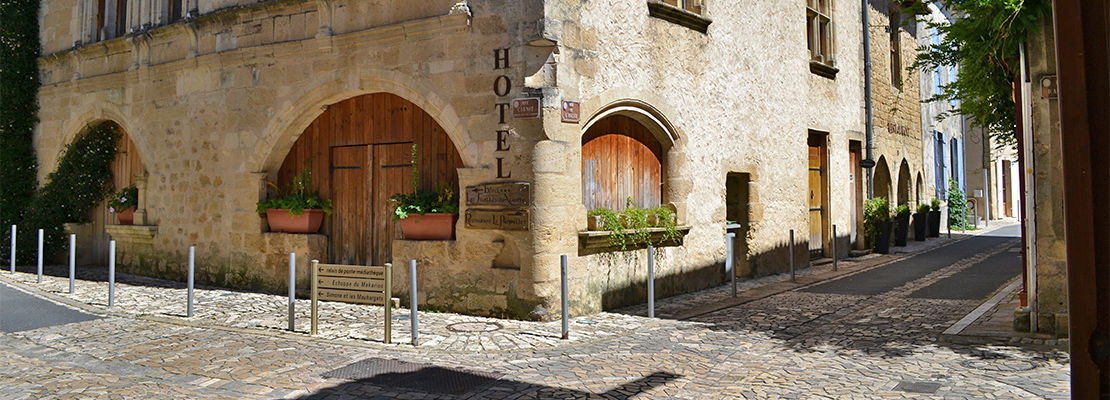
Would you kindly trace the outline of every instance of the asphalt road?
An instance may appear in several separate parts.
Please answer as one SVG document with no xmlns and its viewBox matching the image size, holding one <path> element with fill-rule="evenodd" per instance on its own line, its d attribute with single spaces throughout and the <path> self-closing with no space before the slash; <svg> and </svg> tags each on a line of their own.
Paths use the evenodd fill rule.
<svg viewBox="0 0 1110 400">
<path fill-rule="evenodd" d="M 7 285 L 0 283 L 0 332 L 8 333 L 17 332 L 97 319 L 100 317 L 77 311 L 37 297 L 26 294 Z"/>
<path fill-rule="evenodd" d="M 975 256 L 999 245 L 1019 238 L 1020 230 L 1018 225 L 999 229 L 987 235 L 977 236 L 946 246 L 930 250 L 885 266 L 808 288 L 804 292 L 850 295 L 872 296 L 887 292 L 907 283 L 924 277 L 933 272 Z M 1017 253 L 1003 252 L 973 265 L 964 271 L 921 290 L 910 297 L 946 299 L 983 299 L 1021 272 L 1020 259 L 1014 257 Z"/>
</svg>

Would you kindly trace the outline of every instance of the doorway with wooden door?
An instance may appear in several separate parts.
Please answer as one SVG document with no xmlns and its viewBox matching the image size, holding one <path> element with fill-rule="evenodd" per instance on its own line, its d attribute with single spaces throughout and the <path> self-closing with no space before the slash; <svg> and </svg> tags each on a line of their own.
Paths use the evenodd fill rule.
<svg viewBox="0 0 1110 400">
<path fill-rule="evenodd" d="M 92 236 L 88 239 L 80 238 L 79 246 L 88 248 L 77 252 L 79 258 L 75 260 L 77 265 L 107 265 L 109 260 L 109 243 L 112 239 L 105 229 L 106 225 L 114 225 L 119 223 L 116 214 L 110 211 L 106 199 L 90 212 L 89 219 L 92 228 L 86 233 Z M 113 176 L 111 190 L 115 192 L 134 184 L 136 176 L 144 173 L 142 162 L 137 149 L 127 132 L 114 122 L 106 121 L 101 124 L 109 124 L 121 134 L 116 149 L 116 156 L 110 165 Z"/>
<path fill-rule="evenodd" d="M 811 131 L 808 139 L 809 211 L 809 251 L 811 259 L 824 257 L 825 242 L 827 227 L 827 195 L 828 191 L 827 180 L 827 156 L 825 140 L 826 135 Z"/>
<path fill-rule="evenodd" d="M 387 199 L 394 194 L 413 190 L 412 152 L 414 144 L 418 151 L 418 184 L 420 189 L 433 189 L 437 182 L 443 182 L 458 193 L 457 168 L 462 167 L 461 158 L 453 143 L 436 121 L 423 110 L 401 97 L 386 93 L 375 93 L 352 98 L 328 106 L 320 116 L 306 128 L 286 157 L 278 174 L 279 186 L 283 187 L 305 168 L 311 170 L 311 189 L 319 191 L 322 198 L 333 200 L 334 213 L 325 218 L 320 232 L 328 236 L 328 262 L 357 265 L 380 265 L 392 261 L 392 241 L 400 238 L 400 231 L 393 217 L 393 204 Z"/>
</svg>

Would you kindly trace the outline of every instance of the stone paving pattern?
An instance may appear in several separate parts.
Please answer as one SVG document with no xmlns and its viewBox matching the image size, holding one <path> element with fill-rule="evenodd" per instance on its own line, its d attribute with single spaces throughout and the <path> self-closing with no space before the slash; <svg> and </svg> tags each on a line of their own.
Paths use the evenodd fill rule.
<svg viewBox="0 0 1110 400">
<path fill-rule="evenodd" d="M 0 272 L 0 279 L 26 291 L 109 318 L 0 336 L 0 398 L 410 398 L 414 399 L 655 398 L 813 398 L 862 399 L 885 398 L 1069 398 L 1068 354 L 1052 347 L 946 343 L 938 340 L 939 334 L 977 306 L 981 301 L 908 299 L 907 294 L 969 266 L 974 261 L 1014 246 L 1011 241 L 878 296 L 855 296 L 801 292 L 794 289 L 835 276 L 850 274 L 975 235 L 953 235 L 953 239 L 936 239 L 901 249 L 902 255 L 872 256 L 840 263 L 835 273 L 829 264 L 798 271 L 796 284 L 786 275 L 741 281 L 739 299 L 731 299 L 731 285 L 657 301 L 657 319 L 648 319 L 643 306 L 572 319 L 571 340 L 559 340 L 560 322 L 513 321 L 439 313 L 420 313 L 421 346 L 408 345 L 409 321 L 394 321 L 394 345 L 381 344 L 382 308 L 329 303 L 321 308 L 321 336 L 308 336 L 308 300 L 297 301 L 297 332 L 286 332 L 287 297 L 209 288 L 198 289 L 194 318 L 184 318 L 186 294 L 182 284 L 133 276 L 117 275 L 116 306 L 106 307 L 107 289 L 102 269 L 82 269 L 75 294 L 69 294 L 65 267 L 51 267 L 43 284 L 36 284 L 32 266 L 13 275 Z M 501 378 L 461 395 L 422 392 L 377 385 L 367 381 L 321 377 L 325 373 L 366 358 L 385 358 L 491 374 Z M 935 394 L 905 391 L 914 387 L 935 388 Z"/>
</svg>

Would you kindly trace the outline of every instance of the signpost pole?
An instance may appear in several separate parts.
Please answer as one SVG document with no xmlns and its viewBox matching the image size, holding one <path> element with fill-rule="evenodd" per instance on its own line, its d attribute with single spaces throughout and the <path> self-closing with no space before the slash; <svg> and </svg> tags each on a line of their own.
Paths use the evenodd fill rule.
<svg viewBox="0 0 1110 400">
<path fill-rule="evenodd" d="M 318 320 L 318 266 L 319 262 L 315 259 L 311 261 L 310 272 L 310 285 L 311 311 L 310 309 L 311 316 L 310 335 L 316 336 L 317 332 Z"/>
</svg>

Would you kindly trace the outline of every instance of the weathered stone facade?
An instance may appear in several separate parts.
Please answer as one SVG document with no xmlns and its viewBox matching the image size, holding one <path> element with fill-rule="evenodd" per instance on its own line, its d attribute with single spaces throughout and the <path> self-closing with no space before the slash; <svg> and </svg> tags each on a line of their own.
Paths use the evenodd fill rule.
<svg viewBox="0 0 1110 400">
<path fill-rule="evenodd" d="M 586 230 L 581 154 L 583 133 L 596 122 L 612 116 L 629 116 L 649 130 L 664 147 L 663 203 L 673 204 L 685 233 L 680 246 L 658 248 L 655 257 L 658 297 L 720 284 L 725 260 L 726 182 L 731 173 L 746 173 L 743 273 L 754 277 L 788 270 L 788 233 L 798 231 L 795 259 L 807 265 L 805 233 L 811 230 L 806 141 L 816 137 L 824 144 L 820 232 L 824 256 L 831 256 L 831 225 L 838 225 L 842 240 L 852 227 L 850 140 L 863 140 L 860 9 L 847 1 L 833 4 L 835 72 L 832 78 L 811 73 L 803 3 L 757 2 L 713 2 L 702 9 L 691 21 L 710 22 L 706 33 L 648 12 L 666 6 L 652 0 L 624 0 L 604 3 L 576 1 L 441 0 L 417 2 L 307 1 L 185 1 L 186 18 L 168 24 L 169 11 L 154 8 L 126 20 L 137 31 L 117 38 L 93 41 L 95 1 L 43 1 L 41 122 L 35 138 L 41 165 L 54 166 L 61 148 L 89 124 L 113 120 L 127 132 L 140 153 L 146 175 L 140 202 L 140 228 L 107 228 L 120 242 L 120 260 L 125 270 L 182 279 L 188 246 L 197 246 L 198 282 L 266 290 L 283 290 L 288 252 L 296 252 L 302 281 L 309 258 L 327 259 L 327 236 L 271 233 L 255 207 L 295 142 L 326 106 L 360 95 L 385 92 L 401 97 L 428 113 L 454 143 L 464 167 L 458 169 L 459 189 L 490 182 L 530 182 L 529 230 L 472 229 L 460 217 L 455 241 L 392 241 L 395 265 L 417 259 L 421 301 L 434 308 L 477 314 L 548 318 L 559 309 L 560 256 L 568 254 L 573 314 L 646 301 L 646 250 L 584 252 L 579 233 Z M 877 97 L 891 115 L 876 120 L 919 127 L 915 96 L 889 90 Z M 920 167 L 908 135 L 882 134 L 879 153 Z M 540 98 L 542 117 L 514 120 L 504 104 L 522 97 Z M 581 101 L 581 122 L 562 122 L 561 100 Z M 408 293 L 407 268 L 395 268 L 395 293 Z M 904 59 L 912 59 L 912 34 L 906 33 Z"/>
<path fill-rule="evenodd" d="M 949 178 L 955 179 L 961 183 L 961 188 L 970 188 L 969 183 L 979 183 L 982 179 L 982 174 L 972 174 L 983 169 L 983 163 L 980 158 L 975 167 L 972 152 L 968 151 L 963 154 L 953 154 L 952 143 L 954 139 L 960 149 L 978 145 L 981 149 L 982 135 L 966 134 L 964 116 L 951 112 L 959 105 L 948 101 L 923 101 L 944 92 L 942 87 L 956 80 L 957 68 L 950 66 L 943 66 L 926 71 L 918 71 L 920 78 L 916 82 L 920 82 L 921 110 L 921 154 L 924 162 L 920 200 L 927 202 L 936 197 L 942 202 L 946 202 Z M 953 21 L 952 17 L 935 3 L 928 4 L 929 14 L 920 16 L 918 25 L 917 42 L 919 46 L 926 46 L 938 43 L 941 39 L 940 34 L 926 23 L 941 23 Z M 973 197 L 974 193 L 968 190 L 968 199 Z M 971 144 L 964 139 L 972 140 Z"/>
</svg>

